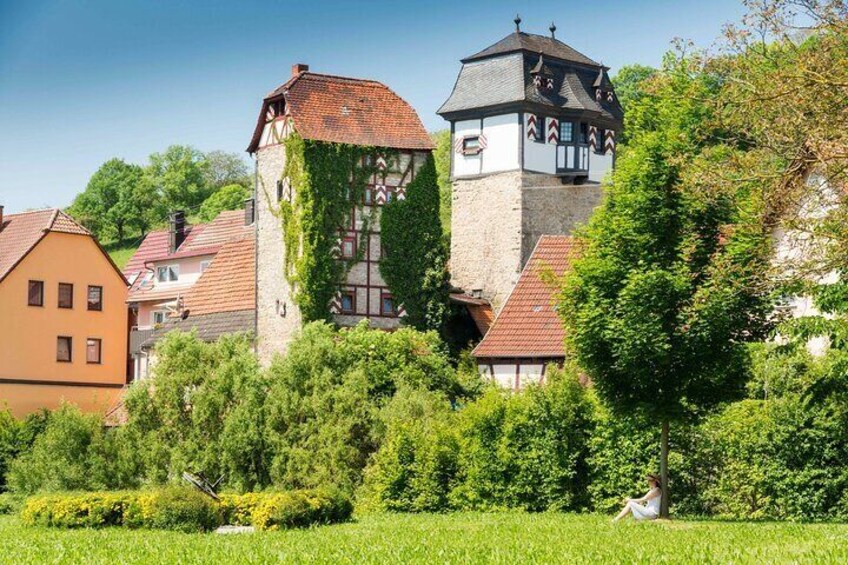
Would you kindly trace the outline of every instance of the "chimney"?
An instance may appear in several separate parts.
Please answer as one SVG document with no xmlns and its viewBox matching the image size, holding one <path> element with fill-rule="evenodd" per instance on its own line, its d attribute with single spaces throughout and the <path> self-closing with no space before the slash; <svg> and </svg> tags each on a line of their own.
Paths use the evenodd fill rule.
<svg viewBox="0 0 848 565">
<path fill-rule="evenodd" d="M 2 231 L 3 227 L 4 216 L 3 214 L 4 210 L 4 206 L 2 205 L 0 205 L 0 231 Z"/>
<path fill-rule="evenodd" d="M 292 65 L 291 71 L 291 76 L 294 77 L 300 74 L 309 70 L 309 66 L 307 64 L 300 63 Z"/>
<path fill-rule="evenodd" d="M 170 213 L 169 249 L 169 253 L 174 253 L 181 245 L 185 239 L 185 213 L 181 209 Z"/>
<path fill-rule="evenodd" d="M 255 219 L 254 217 L 255 211 L 254 213 L 255 207 L 254 200 L 253 198 L 249 198 L 245 200 L 244 209 L 245 214 L 244 218 L 245 226 L 253 225 Z"/>
</svg>

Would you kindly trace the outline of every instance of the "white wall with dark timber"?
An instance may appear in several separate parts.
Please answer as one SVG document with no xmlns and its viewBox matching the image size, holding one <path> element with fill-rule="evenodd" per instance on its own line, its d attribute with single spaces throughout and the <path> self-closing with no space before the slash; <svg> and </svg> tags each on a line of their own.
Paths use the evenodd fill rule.
<svg viewBox="0 0 848 565">
<path fill-rule="evenodd" d="M 595 182 L 603 182 L 608 173 L 613 169 L 613 154 L 610 150 L 603 154 L 597 153 L 590 150 L 589 161 L 590 165 L 589 170 L 589 180 Z"/>
<path fill-rule="evenodd" d="M 531 127 L 530 121 L 532 114 L 526 113 L 524 116 L 524 121 L 523 130 L 520 134 L 525 136 L 524 143 L 524 170 L 542 173 L 552 174 L 556 174 L 556 153 L 557 145 L 548 143 L 544 134 L 541 141 L 537 141 L 533 138 L 528 136 L 528 132 Z M 536 116 L 536 127 L 541 129 L 543 132 L 547 132 L 547 119 L 542 116 Z"/>
<path fill-rule="evenodd" d="M 520 130 L 517 113 L 509 114 L 488 117 L 484 118 L 482 132 L 486 139 L 486 147 L 480 154 L 482 158 L 481 173 L 492 173 L 519 169 L 519 140 Z"/>
<path fill-rule="evenodd" d="M 471 155 L 467 155 L 457 150 L 464 138 L 472 136 L 479 136 L 481 133 L 481 119 L 476 119 L 461 121 L 456 121 L 454 128 L 454 134 L 452 148 L 454 152 L 453 167 L 453 176 L 457 177 L 478 175 L 481 173 L 482 153 Z"/>
</svg>

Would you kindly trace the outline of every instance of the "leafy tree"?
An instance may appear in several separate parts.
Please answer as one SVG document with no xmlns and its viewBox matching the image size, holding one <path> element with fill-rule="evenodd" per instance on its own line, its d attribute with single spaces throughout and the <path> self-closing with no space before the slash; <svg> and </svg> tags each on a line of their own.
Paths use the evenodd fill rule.
<svg viewBox="0 0 848 565">
<path fill-rule="evenodd" d="M 209 163 L 201 152 L 191 146 L 172 145 L 162 153 L 150 154 L 148 165 L 145 170 L 145 180 L 161 198 L 163 207 L 158 211 L 161 218 L 169 210 L 196 210 L 214 190 L 208 185 Z"/>
<path fill-rule="evenodd" d="M 247 165 L 242 157 L 235 153 L 230 153 L 218 150 L 214 150 L 204 154 L 205 161 L 207 162 L 206 177 L 206 184 L 214 189 L 218 189 L 233 184 L 239 184 L 246 188 L 252 186 L 252 179 Z"/>
<path fill-rule="evenodd" d="M 442 240 L 442 229 L 439 214 L 439 190 L 434 158 L 431 154 L 407 187 L 405 200 L 398 199 L 386 204 L 383 209 L 380 222 L 381 238 L 387 255 L 380 261 L 380 270 L 393 295 L 406 310 L 405 323 L 422 330 L 441 330 L 448 310 L 449 280 L 447 270 L 447 256 Z"/>
<path fill-rule="evenodd" d="M 704 101 L 714 96 L 721 82 L 693 68 L 692 61 L 669 59 L 650 96 L 633 103 L 629 145 L 619 154 L 613 181 L 604 201 L 580 235 L 585 241 L 584 252 L 564 279 L 559 310 L 568 329 L 568 345 L 596 385 L 599 395 L 619 414 L 641 413 L 661 425 L 660 469 L 663 481 L 662 516 L 668 515 L 668 444 L 670 421 L 680 421 L 704 409 L 743 394 L 748 357 L 744 343 L 763 336 L 769 309 L 766 276 L 770 249 L 760 205 L 741 173 L 733 185 L 714 185 L 702 171 L 719 167 L 736 148 L 721 145 L 722 132 L 703 127 L 711 117 Z"/>
<path fill-rule="evenodd" d="M 113 158 L 106 162 L 94 173 L 84 191 L 78 194 L 67 212 L 101 238 L 115 237 L 119 241 L 123 240 L 128 228 L 144 232 L 149 224 L 151 210 L 155 204 L 156 196 L 142 181 L 143 173 L 141 167 Z"/>
<path fill-rule="evenodd" d="M 206 199 L 200 207 L 199 217 L 201 221 L 207 222 L 213 220 L 220 212 L 230 210 L 236 210 L 244 207 L 244 202 L 249 196 L 248 189 L 239 184 L 230 184 L 219 189 Z"/>
<path fill-rule="evenodd" d="M 450 178 L 451 154 L 451 136 L 449 130 L 441 130 L 430 135 L 436 147 L 433 153 L 435 160 L 435 164 L 437 173 L 440 198 L 440 217 L 445 236 L 449 239 L 451 224 L 452 184 Z"/>
<path fill-rule="evenodd" d="M 626 143 L 628 138 L 627 132 L 628 128 L 628 110 L 644 96 L 646 95 L 646 82 L 657 73 L 657 69 L 647 66 L 639 64 L 633 64 L 621 67 L 615 75 L 611 78 L 615 91 L 617 97 L 624 111 L 624 128 L 619 139 L 620 143 Z"/>
</svg>

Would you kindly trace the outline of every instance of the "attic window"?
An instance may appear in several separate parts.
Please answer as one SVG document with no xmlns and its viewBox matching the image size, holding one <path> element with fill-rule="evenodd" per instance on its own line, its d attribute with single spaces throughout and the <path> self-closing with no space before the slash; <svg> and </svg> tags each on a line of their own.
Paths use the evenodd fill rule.
<svg viewBox="0 0 848 565">
<path fill-rule="evenodd" d="M 463 138 L 462 145 L 462 153 L 466 155 L 474 155 L 479 154 L 482 150 L 482 146 L 480 140 L 480 136 L 468 136 Z"/>
<path fill-rule="evenodd" d="M 341 110 L 341 114 L 345 116 L 348 116 L 350 113 L 349 108 L 346 106 L 342 106 Z"/>
</svg>

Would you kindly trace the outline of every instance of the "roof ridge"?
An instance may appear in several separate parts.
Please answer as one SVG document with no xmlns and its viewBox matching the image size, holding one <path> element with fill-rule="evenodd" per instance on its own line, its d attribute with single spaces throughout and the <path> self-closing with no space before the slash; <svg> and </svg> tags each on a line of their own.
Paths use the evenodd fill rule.
<svg viewBox="0 0 848 565">
<path fill-rule="evenodd" d="M 47 226 L 43 229 L 46 231 L 50 231 L 53 227 L 58 216 L 59 212 L 59 208 L 54 208 L 50 220 L 49 219 Z"/>
</svg>

